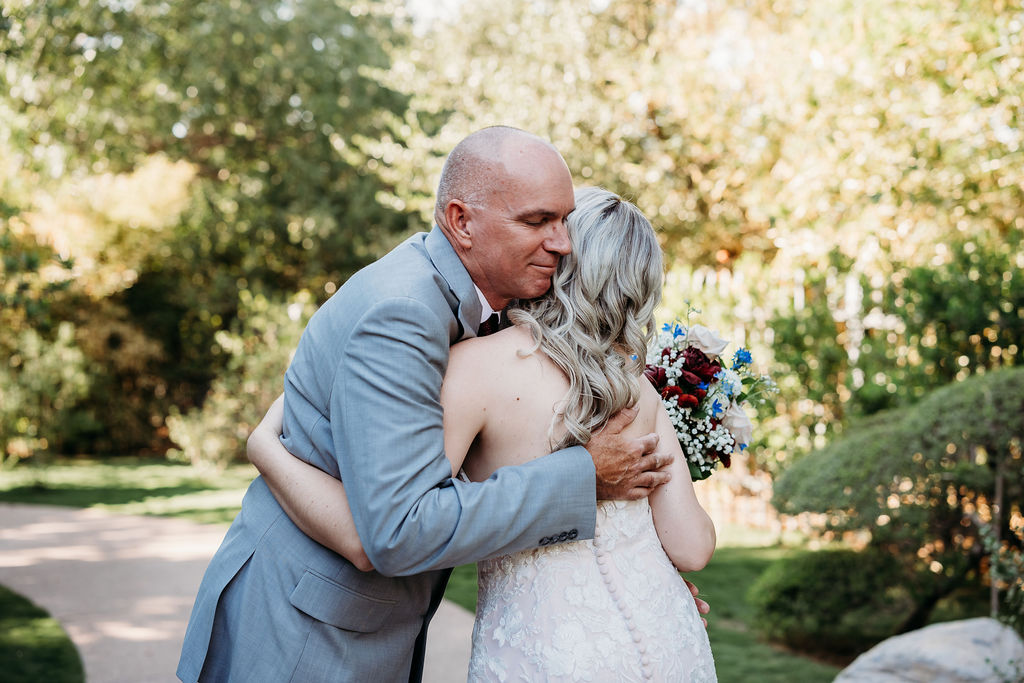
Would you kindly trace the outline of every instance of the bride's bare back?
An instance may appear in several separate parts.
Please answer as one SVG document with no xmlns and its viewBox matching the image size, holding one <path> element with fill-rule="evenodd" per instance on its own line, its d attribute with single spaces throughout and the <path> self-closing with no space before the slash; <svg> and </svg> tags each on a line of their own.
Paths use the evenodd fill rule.
<svg viewBox="0 0 1024 683">
<path fill-rule="evenodd" d="M 444 417 L 445 446 L 455 473 L 461 467 L 472 481 L 484 480 L 500 467 L 521 464 L 552 452 L 566 431 L 554 417 L 569 388 L 569 383 L 560 369 L 540 350 L 528 353 L 535 346 L 531 334 L 525 326 L 517 326 L 487 337 L 469 340 L 453 347 L 441 394 Z M 656 406 L 649 401 L 641 401 L 641 412 L 623 433 L 630 436 L 654 432 Z M 458 461 L 460 453 L 466 453 L 465 462 Z"/>
<path fill-rule="evenodd" d="M 467 341 L 453 347 L 441 395 L 444 417 L 445 446 L 455 474 L 461 468 L 472 481 L 484 480 L 500 467 L 520 464 L 549 454 L 565 431 L 557 421 L 552 431 L 552 421 L 570 385 L 560 369 L 540 350 L 527 353 L 535 345 L 527 327 L 518 326 L 487 337 Z M 702 568 L 710 558 L 715 546 L 715 533 L 710 518 L 697 502 L 690 477 L 672 427 L 655 391 L 646 381 L 642 380 L 637 418 L 623 431 L 627 436 L 656 432 L 660 437 L 659 448 L 675 456 L 671 469 L 672 479 L 652 492 L 649 498 L 658 534 L 666 553 L 681 571 L 692 571 Z M 457 456 L 467 453 L 464 461 Z"/>
</svg>

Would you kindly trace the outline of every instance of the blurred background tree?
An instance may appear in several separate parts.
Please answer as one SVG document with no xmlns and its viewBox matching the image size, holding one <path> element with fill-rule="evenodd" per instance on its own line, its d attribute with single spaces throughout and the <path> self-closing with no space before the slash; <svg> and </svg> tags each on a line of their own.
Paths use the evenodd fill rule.
<svg viewBox="0 0 1024 683">
<path fill-rule="evenodd" d="M 380 84 L 402 27 L 387 3 L 309 1 L 300 3 L 217 1 L 189 3 L 59 2 L 7 2 L 3 9 L 4 35 L 0 44 L 5 110 L 13 115 L 12 132 L 2 139 L 9 183 L 20 187 L 22 232 L 76 262 L 70 289 L 51 305 L 53 315 L 73 325 L 75 345 L 87 360 L 88 390 L 74 399 L 85 418 L 56 444 L 63 451 L 135 452 L 168 447 L 163 419 L 172 405 L 185 409 L 202 402 L 210 382 L 222 372 L 229 356 L 215 339 L 218 331 L 230 329 L 244 291 L 278 297 L 306 288 L 322 301 L 351 273 L 383 252 L 420 221 L 377 199 L 390 190 L 374 170 L 379 162 L 353 141 L 357 133 L 372 139 L 388 135 L 406 107 L 408 96 Z M 3 333 L 17 340 L 22 328 L 9 326 Z"/>
<path fill-rule="evenodd" d="M 984 530 L 994 526 L 995 536 L 1020 553 L 1022 540 L 1012 530 L 1020 521 L 1006 512 L 1024 500 L 1024 368 L 1016 367 L 978 374 L 935 390 L 914 405 L 877 414 L 858 423 L 847 434 L 792 465 L 776 479 L 774 504 L 788 514 L 819 513 L 822 530 L 837 533 L 856 531 L 867 534 L 870 551 L 900 560 L 902 572 L 889 572 L 889 586 L 903 588 L 905 607 L 876 622 L 882 637 L 923 627 L 943 598 L 978 581 L 986 558 Z M 803 589 L 790 586 L 784 597 L 805 614 L 820 600 L 822 585 L 808 583 Z M 778 635 L 802 641 L 813 636 L 806 624 Z M 861 569 L 857 562 L 846 561 L 847 571 Z M 861 596 L 865 604 L 874 600 L 868 595 Z"/>
</svg>

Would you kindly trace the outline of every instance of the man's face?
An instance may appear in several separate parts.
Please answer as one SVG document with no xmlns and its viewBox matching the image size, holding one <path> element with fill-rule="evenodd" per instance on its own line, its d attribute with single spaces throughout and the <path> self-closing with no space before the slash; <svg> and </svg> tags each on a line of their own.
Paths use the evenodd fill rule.
<svg viewBox="0 0 1024 683">
<path fill-rule="evenodd" d="M 565 221 L 575 206 L 571 176 L 560 156 L 545 145 L 533 145 L 527 149 L 510 154 L 505 163 L 506 175 L 504 180 L 497 183 L 492 194 L 482 203 L 469 205 L 469 226 L 473 241 L 471 256 L 479 266 L 485 281 L 477 283 L 493 308 L 502 309 L 510 300 L 535 298 L 547 292 L 560 258 L 571 250 Z"/>
</svg>

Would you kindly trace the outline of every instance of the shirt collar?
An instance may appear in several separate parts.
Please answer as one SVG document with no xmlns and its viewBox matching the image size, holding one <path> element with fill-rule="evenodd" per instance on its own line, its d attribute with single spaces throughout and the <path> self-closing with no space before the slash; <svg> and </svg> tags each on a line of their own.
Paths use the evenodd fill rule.
<svg viewBox="0 0 1024 683">
<path fill-rule="evenodd" d="M 481 316 L 480 323 L 482 323 L 490 318 L 490 317 L 495 311 L 491 307 L 480 288 L 473 283 L 481 304 Z"/>
</svg>

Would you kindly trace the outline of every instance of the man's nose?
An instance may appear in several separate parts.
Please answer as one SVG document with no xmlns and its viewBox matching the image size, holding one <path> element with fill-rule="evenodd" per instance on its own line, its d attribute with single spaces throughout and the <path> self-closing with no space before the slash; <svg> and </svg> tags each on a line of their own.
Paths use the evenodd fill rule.
<svg viewBox="0 0 1024 683">
<path fill-rule="evenodd" d="M 545 246 L 547 250 L 564 256 L 571 252 L 571 244 L 569 240 L 567 227 L 563 221 L 557 221 L 550 236 L 546 241 Z"/>
</svg>

